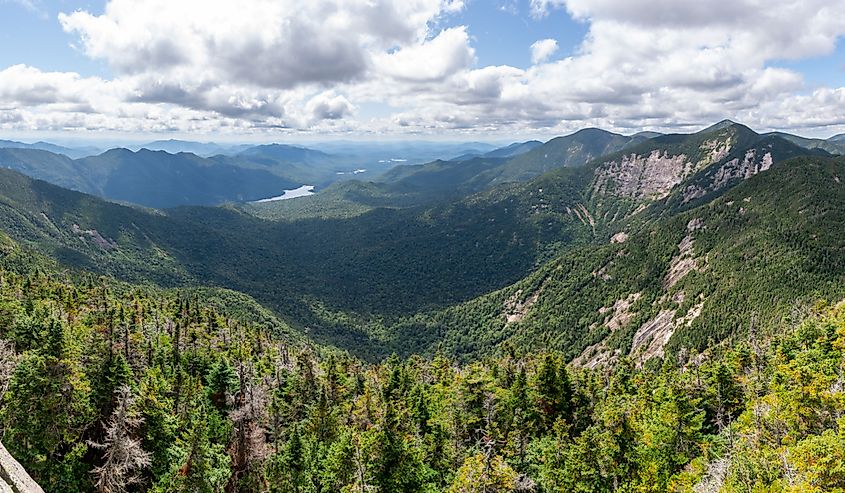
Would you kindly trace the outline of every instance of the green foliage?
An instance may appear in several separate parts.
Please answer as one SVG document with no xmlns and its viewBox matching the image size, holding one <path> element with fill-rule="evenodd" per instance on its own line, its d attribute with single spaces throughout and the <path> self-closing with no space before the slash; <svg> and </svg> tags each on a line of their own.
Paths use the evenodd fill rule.
<svg viewBox="0 0 845 493">
<path fill-rule="evenodd" d="M 740 125 L 726 123 L 696 134 L 663 136 L 643 141 L 590 130 L 546 144 L 501 164 L 493 157 L 461 162 L 466 168 L 439 163 L 384 183 L 338 185 L 324 191 L 331 218 L 318 219 L 322 194 L 295 202 L 316 214 L 289 221 L 265 221 L 232 208 L 178 208 L 164 213 L 125 207 L 35 182 L 6 171 L 0 184 L 0 225 L 15 238 L 44 250 L 65 264 L 134 281 L 183 286 L 214 285 L 246 293 L 317 342 L 341 347 L 374 362 L 395 351 L 404 356 L 441 350 L 471 359 L 492 353 L 504 340 L 526 350 L 549 347 L 565 351 L 568 361 L 587 349 L 629 352 L 637 328 L 665 310 L 674 310 L 674 319 L 686 316 L 704 296 L 702 313 L 668 342 L 669 352 L 690 345 L 701 348 L 745 330 L 754 311 L 771 313 L 773 322 L 797 298 L 838 297 L 843 266 L 835 232 L 843 193 L 834 180 L 842 162 L 816 158 L 785 162 L 791 156 L 813 153 L 776 136 L 761 136 Z M 707 163 L 713 153 L 707 142 L 731 142 L 732 152 L 685 180 L 660 201 L 621 196 L 595 188 L 596 171 L 623 155 L 659 152 Z M 701 197 L 685 202 L 685 189 L 715 183 L 724 164 L 750 151 L 773 154 L 775 168 L 745 181 L 739 175 Z M 695 234 L 694 257 L 707 263 L 707 273 L 694 270 L 669 290 L 662 285 L 690 219 L 701 219 L 705 227 Z M 515 167 L 554 171 L 521 182 L 522 170 L 499 185 L 465 189 L 447 184 L 438 173 L 465 173 L 467 178 L 487 176 L 472 166 Z M 620 330 L 609 329 L 600 310 L 639 292 L 634 320 Z M 506 305 L 511 298 L 524 305 L 540 294 L 520 323 L 507 323 Z M 608 237 L 623 230 L 630 237 L 626 242 L 607 244 Z M 601 155 L 612 150 L 619 151 L 580 166 L 563 166 Z M 218 296 L 255 312 L 231 294 Z M 460 197 L 438 195 L 437 189 L 456 191 Z M 781 191 L 787 188 L 804 191 L 784 198 Z M 539 163 L 538 152 L 555 162 Z M 434 197 L 424 204 L 415 195 Z M 412 177 L 420 181 L 415 185 L 404 182 Z"/>
<path fill-rule="evenodd" d="M 34 352 L 25 355 L 17 367 L 3 401 L 5 405 L 1 415 L 4 426 L 5 441 L 9 446 L 9 451 L 26 464 L 31 472 L 47 485 L 54 485 L 58 492 L 62 486 L 73 490 L 79 490 L 79 486 L 87 481 L 78 475 L 85 472 L 82 462 L 86 449 L 82 437 L 93 415 L 89 400 L 91 391 L 83 370 L 78 361 L 46 356 Z"/>
<path fill-rule="evenodd" d="M 87 444 L 116 443 L 102 434 L 114 418 L 115 400 L 106 397 L 109 389 L 129 385 L 134 396 L 125 413 L 139 419 L 125 428 L 121 440 L 136 440 L 145 456 L 135 490 L 162 492 L 324 492 L 625 491 L 640 492 L 693 491 L 702 484 L 717 484 L 725 491 L 837 491 L 842 483 L 843 414 L 845 410 L 842 370 L 845 347 L 845 307 L 817 304 L 816 315 L 775 337 L 760 335 L 746 343 L 716 346 L 696 355 L 643 366 L 623 357 L 612 370 L 587 370 L 565 365 L 564 354 L 552 351 L 520 355 L 506 344 L 501 355 L 460 366 L 440 354 L 430 359 L 392 357 L 380 364 L 366 364 L 338 352 L 315 351 L 295 341 L 280 340 L 253 317 L 238 318 L 207 304 L 201 293 L 126 286 L 112 281 L 45 275 L 19 262 L 19 272 L 0 270 L 0 295 L 9 324 L 0 329 L 0 339 L 15 335 L 20 317 L 42 334 L 24 349 L 0 408 L 0 429 L 5 444 L 47 491 L 92 491 L 104 459 Z"/>
<path fill-rule="evenodd" d="M 502 186 L 456 202 L 427 207 L 377 208 L 349 219 L 270 222 L 243 215 L 236 210 L 189 208 L 161 214 L 109 204 L 3 172 L 0 221 L 25 247 L 0 234 L 0 339 L 15 344 L 15 367 L 0 406 L 0 437 L 48 492 L 90 491 L 105 459 L 95 451 L 115 410 L 115 390 L 129 387 L 138 426 L 126 427 L 126 439 L 137 440 L 144 453 L 137 491 L 190 492 L 596 491 L 654 492 L 689 491 L 842 491 L 845 308 L 805 301 L 845 297 L 843 161 L 801 157 L 693 203 L 683 203 L 676 190 L 662 201 L 611 200 L 589 192 L 598 164 L 558 170 L 528 183 Z M 704 136 L 667 136 L 626 149 L 647 152 L 659 145 L 700 158 L 702 139 L 727 130 L 743 146 L 772 143 L 739 128 L 719 127 Z M 34 245 L 60 261 L 129 279 L 190 287 L 164 289 L 68 271 L 28 250 Z M 673 325 L 665 344 L 646 356 L 655 336 L 643 337 L 639 329 L 666 312 Z M 696 268 L 669 282 L 684 245 Z M 340 344 L 356 356 L 306 343 L 298 328 L 316 341 Z M 228 286 L 248 293 L 195 286 L 201 283 Z M 608 243 L 611 233 L 625 230 L 626 240 Z M 707 169 L 692 181 L 712 179 Z"/>
</svg>

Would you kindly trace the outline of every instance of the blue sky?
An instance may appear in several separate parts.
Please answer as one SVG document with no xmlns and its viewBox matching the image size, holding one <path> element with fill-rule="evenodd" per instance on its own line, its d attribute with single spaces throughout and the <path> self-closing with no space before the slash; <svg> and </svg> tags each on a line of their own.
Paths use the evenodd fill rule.
<svg viewBox="0 0 845 493">
<path fill-rule="evenodd" d="M 845 39 L 840 37 L 837 42 L 836 47 L 830 54 L 797 60 L 776 60 L 771 63 L 771 66 L 783 67 L 797 71 L 803 75 L 808 84 L 808 89 L 826 86 L 845 86 Z"/>
<path fill-rule="evenodd" d="M 587 32 L 586 24 L 574 21 L 564 10 L 555 10 L 539 20 L 531 16 L 528 2 L 492 0 L 477 0 L 469 3 L 464 11 L 448 20 L 451 25 L 467 25 L 476 49 L 479 65 L 509 65 L 522 68 L 530 66 L 530 51 L 527 47 L 538 40 L 550 38 L 557 40 L 560 47 L 557 58 L 570 55 L 575 51 Z"/>
<path fill-rule="evenodd" d="M 58 12 L 69 12 L 79 9 L 102 12 L 104 1 L 72 1 L 68 0 L 48 1 L 30 1 L 0 0 L 0 8 L 3 12 L 0 16 L 0 36 L 3 41 L 0 45 L 0 66 L 4 67 L 17 64 L 31 65 L 47 71 L 72 71 L 85 75 L 109 77 L 110 73 L 107 64 L 93 60 L 70 46 L 76 41 L 74 37 L 64 32 L 58 20 Z"/>
<path fill-rule="evenodd" d="M 761 130 L 794 130 L 813 137 L 845 132 L 845 20 L 845 6 L 819 0 L 774 0 L 766 11 L 754 0 L 713 0 L 705 5 L 692 0 L 247 0 L 238 2 L 187 0 L 0 0 L 0 135 L 172 136 L 330 138 L 399 136 L 485 139 L 547 137 L 593 125 L 619 131 L 693 129 L 727 117 Z M 533 43 L 555 47 L 531 60 Z"/>
</svg>

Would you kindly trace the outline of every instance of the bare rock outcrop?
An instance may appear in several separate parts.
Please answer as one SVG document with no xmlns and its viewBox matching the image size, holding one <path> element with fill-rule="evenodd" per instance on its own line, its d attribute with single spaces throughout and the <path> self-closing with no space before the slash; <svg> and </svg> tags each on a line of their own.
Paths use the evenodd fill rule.
<svg viewBox="0 0 845 493">
<path fill-rule="evenodd" d="M 695 171 L 696 166 L 690 162 L 685 154 L 671 155 L 664 151 L 654 150 L 647 156 L 634 154 L 626 155 L 618 160 L 608 162 L 596 170 L 596 176 L 593 188 L 596 193 L 611 196 L 653 200 L 665 197 L 670 191 L 674 187 Z"/>
<path fill-rule="evenodd" d="M 701 220 L 698 217 L 688 222 L 687 229 L 688 234 L 682 239 L 678 246 L 678 254 L 671 259 L 669 271 L 664 280 L 664 288 L 668 289 L 672 287 L 690 272 L 701 268 L 699 259 L 695 258 L 693 249 L 694 243 L 694 232 L 703 227 Z"/>
<path fill-rule="evenodd" d="M 0 493 L 44 493 L 43 489 L 33 480 L 19 463 L 12 457 L 0 442 Z"/>
<path fill-rule="evenodd" d="M 612 332 L 628 325 L 635 315 L 631 310 L 632 306 L 642 297 L 642 293 L 636 291 L 625 298 L 618 299 L 612 306 L 599 308 L 599 314 L 605 315 L 604 325 Z M 621 350 L 617 349 L 611 350 L 607 345 L 605 340 L 584 349 L 580 355 L 573 360 L 572 366 L 591 369 L 612 366 L 621 354 Z"/>
<path fill-rule="evenodd" d="M 629 236 L 626 232 L 622 231 L 615 234 L 611 237 L 611 243 L 624 243 L 629 237 Z"/>
<path fill-rule="evenodd" d="M 664 353 L 664 347 L 678 328 L 689 326 L 701 313 L 704 304 L 703 300 L 690 308 L 683 317 L 675 318 L 677 310 L 667 309 L 662 310 L 654 317 L 642 325 L 635 334 L 632 345 L 631 353 L 640 355 L 643 362 L 655 357 L 662 357 Z"/>
<path fill-rule="evenodd" d="M 637 302 L 643 294 L 638 292 L 630 295 L 628 297 L 617 300 L 612 307 L 603 307 L 598 312 L 602 314 L 611 314 L 605 320 L 605 324 L 611 332 L 615 331 L 626 326 L 635 314 L 630 310 L 633 304 Z"/>
<path fill-rule="evenodd" d="M 539 289 L 526 299 L 522 300 L 523 294 L 522 290 L 519 290 L 504 302 L 504 314 L 508 324 L 520 322 L 527 314 L 529 310 L 536 302 L 539 298 Z"/>
<path fill-rule="evenodd" d="M 759 173 L 770 169 L 773 164 L 773 157 L 769 151 L 759 156 L 756 149 L 749 149 L 742 160 L 738 158 L 731 159 L 720 166 L 712 176 L 710 183 L 706 186 L 700 185 L 690 185 L 685 188 L 683 192 L 683 204 L 698 198 L 702 197 L 711 192 L 720 190 L 726 187 L 733 181 L 739 179 L 747 179 Z"/>
<path fill-rule="evenodd" d="M 78 224 L 73 224 L 71 229 L 74 234 L 79 235 L 79 239 L 84 241 L 86 236 L 96 245 L 100 248 L 107 251 L 113 250 L 118 248 L 118 244 L 112 239 L 104 238 L 96 229 L 85 230 L 81 229 Z"/>
<path fill-rule="evenodd" d="M 573 367 L 589 369 L 604 368 L 613 366 L 621 355 L 621 350 L 617 349 L 611 350 L 607 345 L 605 341 L 601 341 L 588 347 L 577 357 L 571 363 Z"/>
</svg>

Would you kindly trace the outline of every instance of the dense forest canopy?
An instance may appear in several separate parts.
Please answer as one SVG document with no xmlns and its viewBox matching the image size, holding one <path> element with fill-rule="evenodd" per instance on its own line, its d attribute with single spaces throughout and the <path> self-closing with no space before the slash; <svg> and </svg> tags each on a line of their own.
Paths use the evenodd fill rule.
<svg viewBox="0 0 845 493">
<path fill-rule="evenodd" d="M 293 339 L 203 295 L 126 286 L 105 279 L 67 275 L 6 241 L 0 275 L 0 388 L 3 392 L 0 424 L 4 443 L 47 491 L 255 492 L 416 491 L 737 491 L 835 491 L 845 482 L 843 416 L 845 409 L 845 305 L 798 306 L 797 318 L 778 326 L 755 327 L 751 337 L 641 367 L 624 357 L 611 369 L 577 369 L 557 352 L 528 353 L 506 345 L 498 354 L 461 366 L 443 354 L 402 360 L 393 356 L 376 366 Z"/>
<path fill-rule="evenodd" d="M 762 135 L 728 121 L 698 133 L 629 138 L 594 130 L 536 145 L 515 156 L 474 156 L 397 169 L 378 183 L 349 181 L 302 200 L 303 207 L 235 205 L 154 210 L 113 203 L 0 169 L 0 441 L 47 492 L 312 492 L 836 492 L 845 485 L 845 304 L 845 187 L 845 160 L 779 135 Z"/>
</svg>

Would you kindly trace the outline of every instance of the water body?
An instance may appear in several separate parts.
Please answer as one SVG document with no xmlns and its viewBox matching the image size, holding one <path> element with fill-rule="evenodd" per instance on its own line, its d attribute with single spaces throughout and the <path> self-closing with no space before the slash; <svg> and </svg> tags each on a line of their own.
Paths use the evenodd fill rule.
<svg viewBox="0 0 845 493">
<path fill-rule="evenodd" d="M 260 203 L 271 202 L 290 199 L 307 196 L 314 194 L 314 190 L 315 186 L 311 185 L 304 185 L 298 188 L 284 191 L 282 195 L 272 197 L 253 201 L 253 203 Z"/>
</svg>

